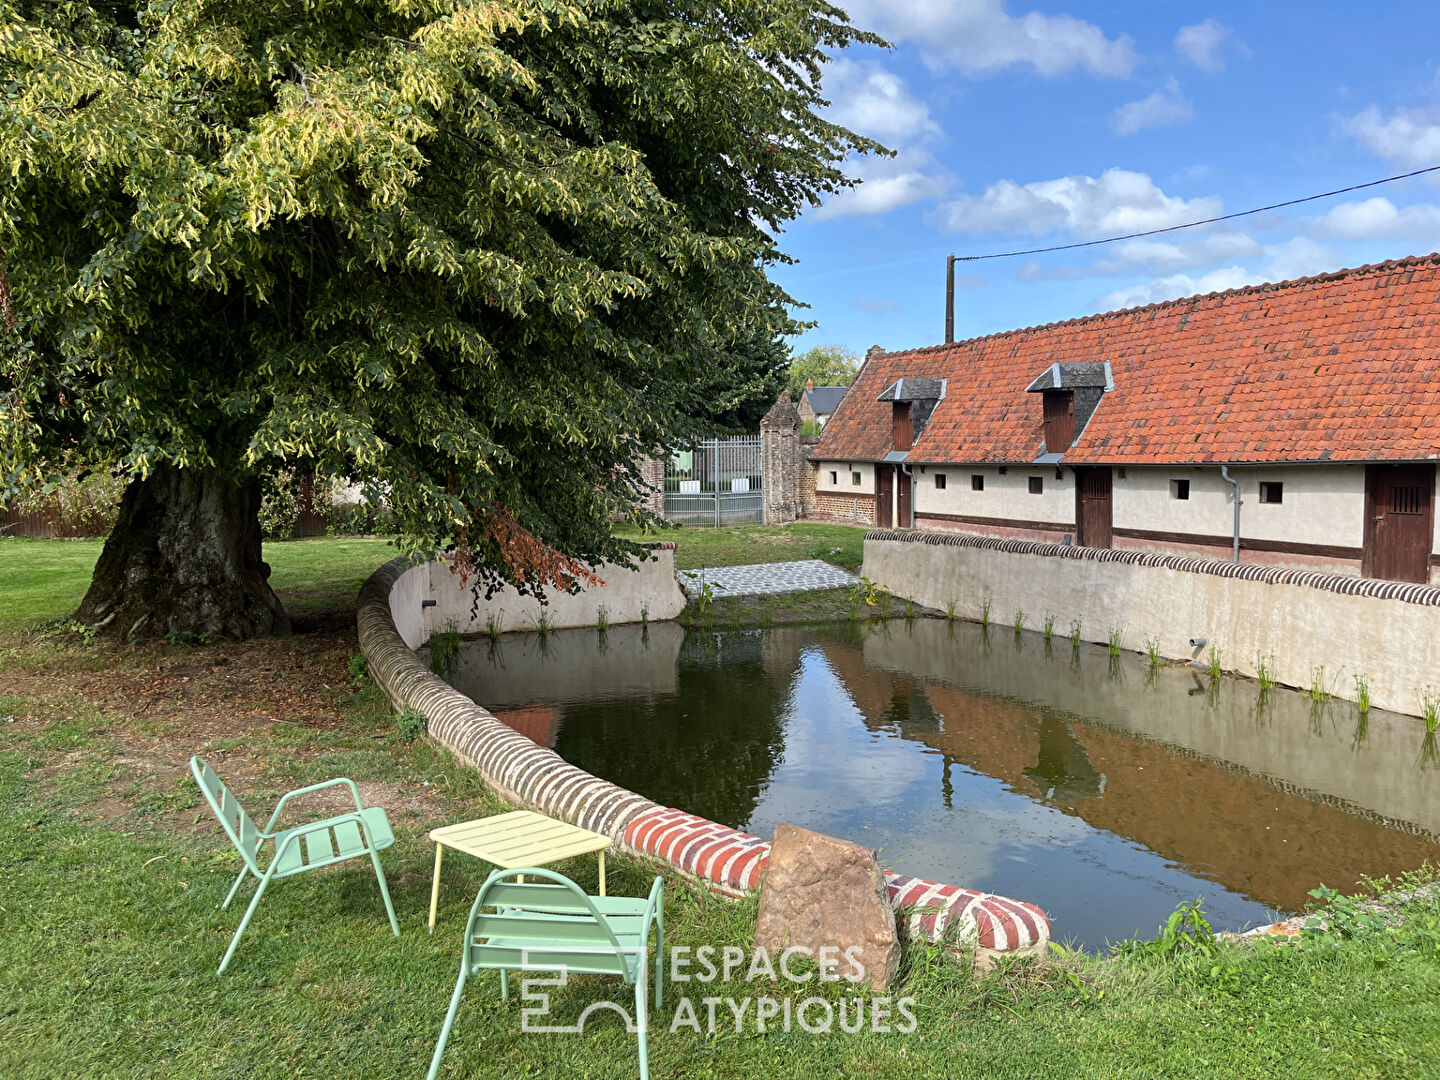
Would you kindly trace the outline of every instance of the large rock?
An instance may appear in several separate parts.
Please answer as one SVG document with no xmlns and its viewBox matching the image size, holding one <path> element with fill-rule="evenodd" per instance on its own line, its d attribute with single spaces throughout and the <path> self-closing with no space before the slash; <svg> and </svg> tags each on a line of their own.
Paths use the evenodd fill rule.
<svg viewBox="0 0 1440 1080">
<path fill-rule="evenodd" d="M 897 973 L 901 951 L 884 877 L 872 850 L 783 823 L 776 828 L 761 893 L 755 943 L 774 956 L 787 947 L 805 947 L 818 959 L 821 947 L 838 948 L 840 959 L 837 971 L 842 975 L 852 970 L 844 959 L 846 948 L 858 947 L 859 962 L 864 966 L 866 983 L 876 990 L 884 990 Z"/>
</svg>

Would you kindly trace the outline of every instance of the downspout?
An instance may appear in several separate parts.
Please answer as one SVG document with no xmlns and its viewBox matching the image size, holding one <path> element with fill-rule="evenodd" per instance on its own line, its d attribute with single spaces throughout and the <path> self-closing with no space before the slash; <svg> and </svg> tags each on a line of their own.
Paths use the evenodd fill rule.
<svg viewBox="0 0 1440 1080">
<path fill-rule="evenodd" d="M 1234 504 L 1232 550 L 1232 562 L 1240 563 L 1241 508 L 1242 502 L 1240 484 L 1229 475 L 1228 465 L 1222 464 L 1220 468 L 1222 479 L 1234 488 Z"/>
</svg>

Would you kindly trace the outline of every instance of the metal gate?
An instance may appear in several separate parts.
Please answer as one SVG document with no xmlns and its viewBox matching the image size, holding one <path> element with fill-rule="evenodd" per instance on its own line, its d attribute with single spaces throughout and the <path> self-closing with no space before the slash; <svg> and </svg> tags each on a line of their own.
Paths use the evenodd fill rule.
<svg viewBox="0 0 1440 1080">
<path fill-rule="evenodd" d="M 762 462 L 762 441 L 757 437 L 704 440 L 693 449 L 676 453 L 667 464 L 664 483 L 664 515 L 669 520 L 684 524 L 716 526 L 763 521 Z"/>
</svg>

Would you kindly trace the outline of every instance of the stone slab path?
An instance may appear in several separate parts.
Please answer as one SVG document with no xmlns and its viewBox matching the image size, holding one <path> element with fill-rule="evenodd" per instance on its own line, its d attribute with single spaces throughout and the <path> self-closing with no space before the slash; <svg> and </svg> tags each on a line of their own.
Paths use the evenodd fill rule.
<svg viewBox="0 0 1440 1080">
<path fill-rule="evenodd" d="M 847 571 L 821 560 L 798 561 L 734 566 L 679 572 L 680 582 L 689 597 L 699 596 L 702 580 L 715 586 L 715 597 L 778 594 L 855 586 L 859 579 Z"/>
</svg>

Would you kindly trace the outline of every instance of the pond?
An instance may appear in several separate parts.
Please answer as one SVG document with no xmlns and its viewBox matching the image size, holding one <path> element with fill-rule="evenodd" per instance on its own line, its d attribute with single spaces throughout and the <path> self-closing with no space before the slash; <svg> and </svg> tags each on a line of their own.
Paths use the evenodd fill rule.
<svg viewBox="0 0 1440 1080">
<path fill-rule="evenodd" d="M 1039 903 L 1052 918 L 1054 938 L 1092 947 L 1153 932 L 1178 903 L 1199 898 L 1216 928 L 1239 929 L 1301 908 L 1317 884 L 1349 890 L 1363 877 L 1390 874 L 1440 860 L 1440 760 L 1420 721 L 1373 710 L 1362 720 L 1351 702 L 1314 703 L 1305 695 L 1170 665 L 1151 672 L 1144 658 L 1028 633 L 920 618 L 916 620 L 731 631 L 686 630 L 675 623 L 506 636 L 465 642 L 449 673 L 450 682 L 510 725 L 592 773 L 666 804 L 768 837 L 782 820 L 879 849 L 882 862 L 896 871 Z"/>
</svg>

